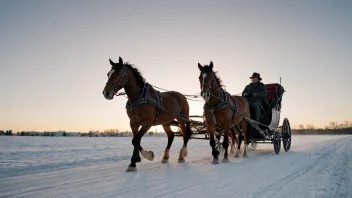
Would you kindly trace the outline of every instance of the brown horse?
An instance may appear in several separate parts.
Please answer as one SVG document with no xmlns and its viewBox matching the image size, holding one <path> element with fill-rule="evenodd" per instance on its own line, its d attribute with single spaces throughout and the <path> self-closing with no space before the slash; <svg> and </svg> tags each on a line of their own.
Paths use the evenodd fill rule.
<svg viewBox="0 0 352 198">
<path fill-rule="evenodd" d="M 132 144 L 134 147 L 131 163 L 126 171 L 136 171 L 136 163 L 141 161 L 139 154 L 151 161 L 154 159 L 154 153 L 151 151 L 145 151 L 141 146 L 141 139 L 146 132 L 153 126 L 158 125 L 162 125 L 168 137 L 168 142 L 162 159 L 162 163 L 168 163 L 169 155 L 169 151 L 174 138 L 174 134 L 170 127 L 172 121 L 177 120 L 183 134 L 184 143 L 179 153 L 179 162 L 183 162 L 187 154 L 187 143 L 192 133 L 189 124 L 189 105 L 187 99 L 182 94 L 173 91 L 160 93 L 153 88 L 150 84 L 146 83 L 140 72 L 128 63 L 124 63 L 120 56 L 118 64 L 110 60 L 110 63 L 112 67 L 108 74 L 108 80 L 104 89 L 103 94 L 107 100 L 111 100 L 118 91 L 123 88 L 128 97 L 128 100 L 126 106 L 128 116 L 130 120 L 130 126 L 134 136 L 132 140 Z"/>
<path fill-rule="evenodd" d="M 224 137 L 222 145 L 225 151 L 224 156 L 223 162 L 229 162 L 228 156 L 229 136 L 230 131 L 234 131 L 236 126 L 238 129 L 238 124 L 241 124 L 244 138 L 245 142 L 243 157 L 247 157 L 247 147 L 248 143 L 247 132 L 247 122 L 243 116 L 250 117 L 249 105 L 246 99 L 242 97 L 238 96 L 232 96 L 222 88 L 221 81 L 216 75 L 213 71 L 213 64 L 211 61 L 209 66 L 203 66 L 198 63 L 198 67 L 201 71 L 199 78 L 201 90 L 201 95 L 205 101 L 204 107 L 204 111 L 205 117 L 207 124 L 207 129 L 209 133 L 210 137 L 210 146 L 212 147 L 213 163 L 218 165 L 219 161 L 218 157 L 220 153 L 216 148 L 214 137 L 214 133 L 217 127 L 223 129 Z M 235 157 L 238 156 L 239 150 L 238 146 Z M 232 137 L 234 138 L 234 134 L 233 132 Z M 234 145 L 234 139 L 233 139 L 233 143 Z M 241 136 L 239 139 L 241 140 Z"/>
</svg>

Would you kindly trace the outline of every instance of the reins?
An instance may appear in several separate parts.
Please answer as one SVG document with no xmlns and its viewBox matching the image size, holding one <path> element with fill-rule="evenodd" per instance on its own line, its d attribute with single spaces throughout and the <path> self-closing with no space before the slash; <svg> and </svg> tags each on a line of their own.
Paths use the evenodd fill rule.
<svg viewBox="0 0 352 198">
<path fill-rule="evenodd" d="M 240 112 L 240 111 L 237 110 L 237 107 L 236 110 L 236 114 L 233 115 L 234 118 L 238 113 L 241 116 L 248 122 L 257 130 L 264 136 L 265 136 L 265 134 L 261 132 L 263 131 L 258 127 L 258 125 L 265 126 L 265 125 L 253 120 L 252 120 L 245 115 L 245 114 Z M 211 93 L 211 97 L 212 96 L 217 99 L 221 101 L 222 102 L 226 103 L 226 101 L 224 101 Z M 216 124 L 216 120 L 214 114 L 213 116 L 213 120 L 215 121 L 214 123 Z M 230 107 L 230 109 L 232 105 L 229 102 Z"/>
<path fill-rule="evenodd" d="M 137 101 L 129 105 L 126 105 L 126 108 L 131 110 L 136 106 L 143 104 L 149 103 L 155 106 L 158 110 L 157 115 L 154 122 L 154 125 L 157 124 L 158 119 L 161 112 L 162 111 L 189 122 L 189 117 L 181 114 L 175 114 L 165 109 L 162 105 L 162 100 L 160 94 L 160 92 L 155 90 L 154 88 L 161 89 L 159 90 L 169 91 L 159 87 L 151 85 L 151 84 L 145 82 L 143 88 L 138 89 L 128 92 L 126 92 L 114 93 L 115 96 L 123 96 L 132 93 L 140 91 L 142 91 L 142 92 Z M 151 87 L 156 96 L 156 101 L 152 100 L 149 92 Z M 192 97 L 197 98 L 199 97 L 199 93 L 194 95 L 187 95 Z M 118 86 L 118 85 L 121 81 L 122 77 L 118 82 L 119 83 L 114 85 L 114 88 Z M 185 97 L 190 100 L 194 100 L 189 98 L 188 98 L 185 95 Z M 193 101 L 197 101 L 199 100 L 195 100 Z M 127 79 L 127 74 L 126 77 Z"/>
<path fill-rule="evenodd" d="M 184 96 L 189 100 L 199 102 L 204 102 L 201 100 L 196 100 L 193 98 L 198 98 L 200 97 L 200 93 L 196 93 L 198 94 L 181 94 Z M 141 88 L 133 91 L 127 92 L 114 93 L 115 96 L 123 96 L 128 94 L 131 93 L 137 92 L 142 90 L 146 88 Z M 170 90 L 167 90 L 150 84 L 148 84 L 154 88 L 158 89 L 163 91 L 170 92 Z"/>
</svg>

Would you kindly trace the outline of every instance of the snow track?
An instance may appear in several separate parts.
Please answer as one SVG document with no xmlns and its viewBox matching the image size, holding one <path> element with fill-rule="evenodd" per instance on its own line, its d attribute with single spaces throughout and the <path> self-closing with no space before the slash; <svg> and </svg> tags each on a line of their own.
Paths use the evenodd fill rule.
<svg viewBox="0 0 352 198">
<path fill-rule="evenodd" d="M 160 160 L 168 138 L 161 137 L 151 138 L 144 138 L 142 144 L 144 148 L 153 150 L 156 155 L 155 161 L 149 162 L 144 159 L 137 165 L 138 171 L 130 173 L 124 172 L 128 165 L 132 148 L 130 138 L 74 138 L 64 137 L 60 138 L 50 137 L 0 137 L 0 197 L 85 197 L 144 197 L 222 197 L 276 197 L 280 198 L 301 197 L 352 197 L 352 136 L 292 136 L 293 144 L 289 153 L 283 151 L 275 156 L 272 145 L 259 145 L 255 151 L 250 148 L 246 159 L 230 157 L 231 163 L 215 165 L 211 164 L 211 150 L 208 141 L 196 140 L 191 140 L 189 144 L 189 153 L 185 163 L 177 163 L 178 151 L 181 146 L 181 139 L 176 138 L 171 150 L 170 164 L 161 164 Z"/>
</svg>

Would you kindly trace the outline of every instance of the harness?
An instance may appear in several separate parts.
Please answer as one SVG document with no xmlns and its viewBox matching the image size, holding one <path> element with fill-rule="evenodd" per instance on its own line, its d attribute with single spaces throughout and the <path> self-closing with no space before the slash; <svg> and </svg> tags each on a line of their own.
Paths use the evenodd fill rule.
<svg viewBox="0 0 352 198">
<path fill-rule="evenodd" d="M 157 108 L 157 111 L 155 119 L 153 125 L 156 125 L 159 119 L 159 118 L 161 111 L 164 111 L 176 117 L 178 117 L 189 122 L 189 120 L 188 116 L 185 116 L 181 114 L 176 115 L 170 112 L 163 108 L 162 103 L 162 98 L 159 91 L 155 90 L 152 85 L 148 83 L 144 83 L 144 85 L 142 89 L 131 91 L 134 92 L 142 90 L 142 94 L 140 95 L 139 99 L 131 104 L 129 104 L 130 102 L 129 100 L 127 105 L 126 103 L 126 109 L 130 111 L 132 111 L 134 107 L 140 105 L 149 103 Z M 127 73 L 125 67 L 123 67 L 121 71 L 120 77 L 118 82 L 116 84 L 114 83 L 108 82 L 105 84 L 113 86 L 115 91 L 118 90 L 119 86 L 125 76 L 126 78 L 126 85 L 128 82 L 128 78 Z M 154 101 L 151 97 L 150 91 L 151 91 L 155 94 L 156 98 Z M 182 101 L 179 97 L 181 104 L 181 109 L 182 107 Z M 124 94 L 119 94 L 122 95 Z"/>
<path fill-rule="evenodd" d="M 133 108 L 139 105 L 146 104 L 148 103 L 156 107 L 157 108 L 157 112 L 153 125 L 157 125 L 156 124 L 158 121 L 160 114 L 162 110 L 165 110 L 162 105 L 162 98 L 159 91 L 153 89 L 151 85 L 145 82 L 142 93 L 139 98 L 138 100 L 131 104 L 127 104 L 126 107 L 127 110 L 132 111 Z M 150 90 L 152 90 L 156 97 L 156 100 L 151 99 Z M 129 100 L 128 103 L 130 103 Z"/>
<path fill-rule="evenodd" d="M 221 102 L 218 105 L 214 106 L 210 106 L 206 103 L 204 106 L 204 111 L 207 111 L 211 113 L 213 118 L 214 123 L 220 128 L 221 128 L 217 123 L 216 118 L 214 112 L 221 110 L 225 108 L 229 108 L 232 109 L 233 113 L 232 118 L 232 123 L 235 119 L 236 114 L 237 116 L 238 110 L 237 105 L 235 101 L 228 92 L 224 91 L 221 87 L 221 98 L 219 98 Z M 234 103 L 234 105 L 232 105 L 229 101 L 229 97 L 231 98 Z"/>
<path fill-rule="evenodd" d="M 221 87 L 215 91 L 211 92 L 210 95 L 220 100 L 220 102 L 218 105 L 214 106 L 209 106 L 206 102 L 203 108 L 205 112 L 206 111 L 207 111 L 211 113 L 213 118 L 214 123 L 217 127 L 221 128 L 217 123 L 216 118 L 214 112 L 217 111 L 224 109 L 229 107 L 233 112 L 232 118 L 232 122 L 234 121 L 236 116 L 238 112 L 238 110 L 236 102 L 231 96 L 231 95 L 222 88 Z M 214 74 L 212 74 L 212 78 L 211 83 L 210 85 L 206 84 L 201 85 L 201 87 L 207 87 L 211 89 L 209 90 L 212 90 L 214 86 L 215 80 Z M 214 93 L 218 91 L 221 91 L 221 98 L 216 97 L 214 94 Z M 231 98 L 234 104 L 233 106 L 229 101 L 229 97 Z"/>
</svg>

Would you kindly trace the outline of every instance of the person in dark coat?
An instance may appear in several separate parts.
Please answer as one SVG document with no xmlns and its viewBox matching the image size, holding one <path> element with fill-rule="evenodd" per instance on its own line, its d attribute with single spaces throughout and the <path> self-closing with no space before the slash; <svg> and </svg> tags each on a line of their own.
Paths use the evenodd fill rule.
<svg viewBox="0 0 352 198">
<path fill-rule="evenodd" d="M 252 119 L 253 119 L 258 122 L 260 122 L 261 114 L 265 112 L 263 107 L 266 107 L 268 103 L 266 97 L 267 93 L 266 86 L 261 82 L 262 78 L 261 78 L 259 73 L 253 73 L 253 74 L 250 78 L 253 82 L 246 86 L 242 93 L 242 96 L 247 98 L 248 103 L 249 103 L 251 114 Z"/>
</svg>

